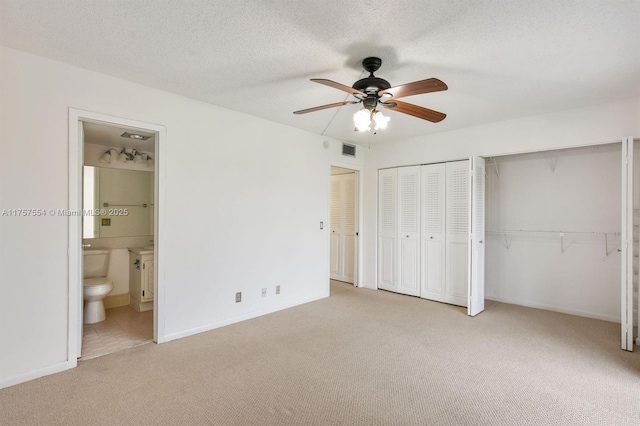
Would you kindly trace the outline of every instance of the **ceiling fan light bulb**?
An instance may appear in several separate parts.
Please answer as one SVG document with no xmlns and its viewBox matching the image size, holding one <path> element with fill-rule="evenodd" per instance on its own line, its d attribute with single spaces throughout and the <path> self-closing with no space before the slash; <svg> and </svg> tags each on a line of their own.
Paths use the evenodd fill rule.
<svg viewBox="0 0 640 426">
<path fill-rule="evenodd" d="M 376 111 L 373 115 L 373 120 L 374 120 L 376 124 L 375 126 L 375 130 L 379 130 L 387 128 L 390 117 L 384 116 L 381 111 Z"/>
<path fill-rule="evenodd" d="M 371 116 L 370 111 L 365 108 L 362 108 L 354 114 L 353 118 L 355 126 L 357 131 L 366 131 L 370 130 L 369 125 L 370 127 L 371 121 Z"/>
</svg>

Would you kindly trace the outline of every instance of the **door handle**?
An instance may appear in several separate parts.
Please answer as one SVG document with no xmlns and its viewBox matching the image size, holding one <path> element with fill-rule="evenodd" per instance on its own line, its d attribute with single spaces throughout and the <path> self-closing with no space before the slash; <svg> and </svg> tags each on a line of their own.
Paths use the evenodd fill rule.
<svg viewBox="0 0 640 426">
<path fill-rule="evenodd" d="M 90 248 L 91 246 L 91 244 L 89 243 L 84 243 L 80 246 L 83 248 Z"/>
</svg>

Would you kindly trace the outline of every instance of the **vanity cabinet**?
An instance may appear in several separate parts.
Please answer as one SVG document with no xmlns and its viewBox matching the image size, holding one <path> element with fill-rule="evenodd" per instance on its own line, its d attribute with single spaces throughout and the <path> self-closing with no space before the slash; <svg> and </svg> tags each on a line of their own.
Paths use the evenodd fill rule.
<svg viewBox="0 0 640 426">
<path fill-rule="evenodd" d="M 129 254 L 129 271 L 130 303 L 132 307 L 138 311 L 145 311 L 153 309 L 154 289 L 155 280 L 154 271 L 154 254 L 152 250 L 148 250 L 132 248 Z"/>
</svg>

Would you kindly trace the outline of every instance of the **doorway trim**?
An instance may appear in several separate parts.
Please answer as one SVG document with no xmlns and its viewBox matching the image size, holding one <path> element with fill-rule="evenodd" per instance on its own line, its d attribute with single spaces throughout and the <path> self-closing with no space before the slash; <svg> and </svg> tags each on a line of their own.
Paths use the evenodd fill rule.
<svg viewBox="0 0 640 426">
<path fill-rule="evenodd" d="M 363 243 L 362 232 L 364 220 L 364 209 L 362 208 L 364 204 L 364 180 L 363 178 L 364 166 L 344 162 L 334 161 L 330 161 L 328 169 L 328 201 L 326 229 L 330 232 L 331 226 L 330 217 L 331 219 L 331 167 L 337 167 L 352 170 L 356 172 L 358 192 L 357 204 L 358 218 L 358 225 L 356 231 L 356 249 L 357 253 L 356 260 L 356 267 L 354 285 L 356 287 L 363 287 Z M 327 295 L 330 290 L 330 265 L 331 245 L 330 243 L 331 233 L 327 232 L 327 287 Z"/>
<path fill-rule="evenodd" d="M 69 201 L 69 211 L 82 211 L 82 173 L 84 153 L 83 138 L 81 134 L 81 122 L 97 123 L 106 125 L 131 127 L 156 134 L 155 149 L 155 161 L 154 198 L 157 206 L 154 219 L 154 239 L 155 243 L 154 258 L 156 269 L 154 306 L 153 339 L 156 343 L 163 343 L 165 339 L 165 295 L 164 288 L 165 276 L 164 235 L 162 231 L 165 227 L 165 209 L 166 133 L 166 128 L 160 125 L 73 108 L 69 108 Z M 77 367 L 77 359 L 81 356 L 82 304 L 82 280 L 81 273 L 82 251 L 82 216 L 70 215 L 68 225 L 68 310 L 67 363 L 69 368 Z"/>
</svg>

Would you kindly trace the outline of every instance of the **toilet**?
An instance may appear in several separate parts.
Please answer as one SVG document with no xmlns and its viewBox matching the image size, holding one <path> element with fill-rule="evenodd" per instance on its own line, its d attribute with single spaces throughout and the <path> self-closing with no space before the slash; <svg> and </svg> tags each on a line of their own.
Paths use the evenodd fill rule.
<svg viewBox="0 0 640 426">
<path fill-rule="evenodd" d="M 113 281 L 106 276 L 108 270 L 110 250 L 95 249 L 93 250 L 84 250 L 83 255 L 83 285 L 84 307 L 84 318 L 83 322 L 86 324 L 93 324 L 106 320 L 106 315 L 103 300 L 113 289 Z"/>
</svg>

